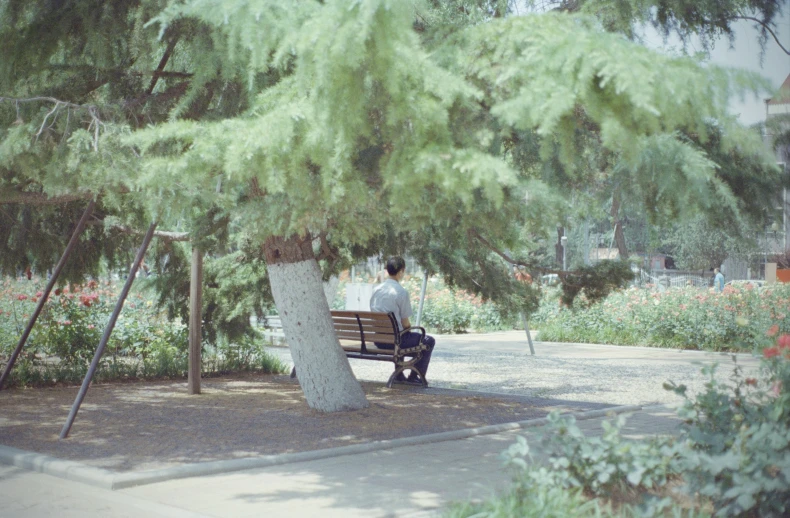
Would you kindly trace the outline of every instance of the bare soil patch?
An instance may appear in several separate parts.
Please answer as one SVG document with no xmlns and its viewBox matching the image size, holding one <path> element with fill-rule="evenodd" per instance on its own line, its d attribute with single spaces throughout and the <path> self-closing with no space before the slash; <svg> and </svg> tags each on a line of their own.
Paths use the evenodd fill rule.
<svg viewBox="0 0 790 518">
<path fill-rule="evenodd" d="M 58 437 L 79 387 L 60 387 L 3 390 L 0 394 L 0 444 L 118 471 L 138 471 L 196 462 L 315 450 L 385 439 L 392 439 L 543 417 L 553 408 L 549 403 L 508 396 L 496 397 L 463 392 L 398 386 L 388 389 L 382 384 L 366 382 L 362 384 L 371 406 L 365 410 L 328 414 L 309 409 L 297 382 L 281 375 L 238 375 L 204 380 L 201 396 L 188 396 L 184 381 L 170 381 L 94 384 L 88 392 L 68 439 L 59 442 Z"/>
</svg>

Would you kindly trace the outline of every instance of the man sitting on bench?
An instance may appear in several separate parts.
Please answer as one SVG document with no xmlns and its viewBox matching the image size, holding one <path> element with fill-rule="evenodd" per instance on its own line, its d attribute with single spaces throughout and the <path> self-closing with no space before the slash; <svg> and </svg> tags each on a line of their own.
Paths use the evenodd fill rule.
<svg viewBox="0 0 790 518">
<path fill-rule="evenodd" d="M 399 327 L 399 331 L 408 330 L 411 326 L 409 319 L 413 314 L 408 293 L 400 284 L 405 274 L 405 260 L 401 257 L 392 257 L 387 261 L 386 270 L 389 276 L 384 282 L 375 287 L 370 300 L 370 310 L 376 312 L 393 313 Z M 423 376 L 427 376 L 427 371 L 435 341 L 433 337 L 426 335 L 422 340 L 422 344 L 429 346 L 427 350 L 423 351 L 421 359 L 414 365 Z M 402 333 L 400 347 L 405 348 L 414 347 L 420 344 L 422 333 L 410 332 Z M 396 377 L 395 382 L 420 382 L 420 374 L 412 368 L 410 375 L 406 379 L 402 372 Z M 379 348 L 393 349 L 393 345 L 376 343 Z"/>
</svg>

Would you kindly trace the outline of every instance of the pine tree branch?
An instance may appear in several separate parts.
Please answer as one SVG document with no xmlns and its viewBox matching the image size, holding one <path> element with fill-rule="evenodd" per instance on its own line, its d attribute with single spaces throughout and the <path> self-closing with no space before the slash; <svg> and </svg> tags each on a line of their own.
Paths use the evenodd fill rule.
<svg viewBox="0 0 790 518">
<path fill-rule="evenodd" d="M 96 109 L 96 106 L 92 104 L 77 104 L 57 99 L 53 97 L 40 96 L 25 98 L 20 98 L 0 96 L 0 102 L 26 103 L 31 102 L 48 102 L 55 103 L 56 106 L 61 105 L 68 108 L 85 110 Z"/>
<path fill-rule="evenodd" d="M 327 232 L 322 232 L 317 236 L 320 240 L 321 249 L 319 254 L 316 258 L 316 260 L 327 260 L 340 258 L 336 249 L 333 249 L 329 244 L 327 240 Z"/>
<path fill-rule="evenodd" d="M 571 271 L 553 270 L 536 266 L 533 264 L 515 259 L 495 246 L 485 238 L 475 229 L 469 229 L 468 234 L 478 240 L 490 250 L 512 265 L 525 267 L 531 270 L 536 271 L 542 274 L 556 274 L 561 277 L 563 277 L 576 273 Z"/>
<path fill-rule="evenodd" d="M 177 232 L 163 231 L 155 230 L 153 236 L 168 242 L 178 241 L 183 242 L 191 240 L 190 234 L 186 232 Z M 142 235 L 146 234 L 146 231 L 133 228 L 123 225 L 109 225 L 107 228 L 118 231 L 125 234 L 134 235 Z M 97 222 L 93 222 L 92 224 L 104 223 L 99 221 Z"/>
<path fill-rule="evenodd" d="M 146 92 L 146 95 L 150 95 L 152 94 L 157 82 L 165 67 L 173 51 L 178 40 L 178 37 L 173 37 L 170 41 L 151 80 L 151 82 Z"/>
<path fill-rule="evenodd" d="M 762 26 L 763 30 L 769 33 L 773 38 L 782 51 L 789 55 L 790 55 L 790 51 L 783 46 L 775 32 L 766 23 L 762 21 L 757 18 L 749 16 L 735 16 L 731 19 L 738 19 L 752 21 Z"/>
<path fill-rule="evenodd" d="M 22 192 L 7 196 L 0 194 L 0 204 L 22 204 L 36 206 L 59 205 L 67 204 L 75 201 L 88 200 L 92 198 L 94 194 L 90 192 L 67 194 L 55 196 L 48 196 L 42 193 Z"/>
</svg>

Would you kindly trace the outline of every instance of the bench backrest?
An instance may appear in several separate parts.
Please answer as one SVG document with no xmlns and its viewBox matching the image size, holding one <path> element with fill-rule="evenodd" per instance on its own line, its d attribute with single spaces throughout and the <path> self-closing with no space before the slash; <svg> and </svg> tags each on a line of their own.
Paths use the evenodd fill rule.
<svg viewBox="0 0 790 518">
<path fill-rule="evenodd" d="M 397 323 L 393 314 L 374 312 L 332 310 L 331 313 L 336 333 L 340 340 L 352 340 L 359 341 L 366 345 L 373 346 L 374 342 L 395 345 L 399 345 L 400 341 L 397 331 Z"/>
</svg>

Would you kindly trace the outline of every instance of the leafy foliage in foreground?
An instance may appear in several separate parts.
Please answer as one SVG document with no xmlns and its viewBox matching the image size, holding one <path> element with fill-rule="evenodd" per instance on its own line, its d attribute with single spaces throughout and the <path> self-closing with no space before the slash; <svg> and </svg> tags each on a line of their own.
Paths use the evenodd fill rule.
<svg viewBox="0 0 790 518">
<path fill-rule="evenodd" d="M 790 509 L 790 335 L 782 335 L 777 340 L 777 345 L 763 350 L 764 359 L 758 376 L 752 377 L 745 376 L 740 368 L 735 367 L 731 383 L 719 383 L 714 375 L 716 366 L 703 368 L 703 375 L 710 376 L 704 393 L 693 396 L 689 395 L 685 386 L 671 386 L 674 391 L 685 398 L 685 402 L 677 414 L 689 423 L 678 446 L 683 454 L 680 469 L 688 485 L 688 492 L 710 500 L 719 516 L 786 516 Z"/>
<path fill-rule="evenodd" d="M 503 453 L 506 464 L 516 471 L 513 488 L 507 494 L 480 505 L 459 505 L 450 511 L 449 516 L 506 516 L 510 509 L 525 510 L 534 505 L 543 511 L 539 516 L 590 516 L 590 510 L 614 516 L 706 516 L 709 510 L 717 517 L 782 517 L 790 511 L 790 357 L 790 333 L 778 337 L 774 345 L 763 350 L 763 359 L 757 377 L 747 377 L 736 364 L 731 383 L 719 383 L 714 375 L 715 367 L 704 367 L 703 374 L 711 377 L 704 392 L 689 395 L 685 386 L 665 385 L 685 399 L 677 414 L 685 421 L 679 437 L 636 441 L 622 438 L 621 431 L 625 420 L 621 415 L 613 423 L 603 422 L 604 434 L 600 437 L 586 437 L 572 418 L 551 414 L 542 439 L 546 461 L 542 464 L 533 462 L 527 440 L 521 437 Z M 768 333 L 772 338 L 779 331 L 773 326 Z M 677 502 L 684 495 L 682 508 Z"/>
</svg>

